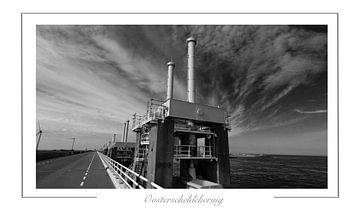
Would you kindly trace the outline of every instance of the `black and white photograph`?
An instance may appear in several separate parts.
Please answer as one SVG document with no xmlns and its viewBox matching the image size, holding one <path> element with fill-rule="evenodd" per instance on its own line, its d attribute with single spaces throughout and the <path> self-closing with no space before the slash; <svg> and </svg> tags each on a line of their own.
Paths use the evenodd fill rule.
<svg viewBox="0 0 360 210">
<path fill-rule="evenodd" d="M 328 25 L 289 25 L 215 25 L 45 25 L 36 25 L 36 130 L 33 140 L 36 145 L 36 189 L 78 188 L 125 189 L 328 189 Z"/>
<path fill-rule="evenodd" d="M 305 0 L 301 2 L 269 1 L 177 1 L 75 1 L 47 2 L 36 0 L 29 2 L 17 0 L 2 7 L 2 74 L 2 125 L 3 143 L 1 180 L 2 208 L 47 210 L 80 209 L 211 209 L 341 209 L 347 206 L 357 206 L 358 147 L 357 134 L 359 100 L 357 96 L 358 84 L 357 58 L 359 29 L 354 21 L 358 15 L 355 4 Z"/>
</svg>

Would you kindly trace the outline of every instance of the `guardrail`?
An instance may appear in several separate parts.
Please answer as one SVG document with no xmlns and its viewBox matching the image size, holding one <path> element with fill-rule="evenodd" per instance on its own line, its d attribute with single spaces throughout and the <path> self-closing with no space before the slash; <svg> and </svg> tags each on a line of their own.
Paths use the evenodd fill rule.
<svg viewBox="0 0 360 210">
<path fill-rule="evenodd" d="M 178 145 L 174 146 L 174 157 L 180 158 L 183 157 L 190 158 L 194 157 L 199 158 L 208 158 L 212 157 L 212 155 L 211 146 L 205 146 L 187 145 Z"/>
<path fill-rule="evenodd" d="M 147 149 L 139 149 L 138 155 L 139 156 L 137 157 L 144 158 L 147 152 Z"/>
<path fill-rule="evenodd" d="M 164 102 L 160 100 L 152 99 L 151 99 L 147 106 L 147 110 L 145 114 L 143 115 L 139 115 L 135 114 L 133 115 L 132 124 L 132 129 L 142 128 L 141 127 L 142 125 L 150 121 L 160 119 L 164 119 L 167 114 L 167 107 L 163 105 Z"/>
<path fill-rule="evenodd" d="M 147 188 L 148 183 L 150 183 L 151 188 L 156 189 L 163 189 L 162 187 L 153 182 L 149 182 L 147 178 L 146 178 L 126 167 L 114 160 L 100 153 L 108 166 L 110 166 L 123 182 L 128 188 L 135 189 L 143 189 Z"/>
</svg>

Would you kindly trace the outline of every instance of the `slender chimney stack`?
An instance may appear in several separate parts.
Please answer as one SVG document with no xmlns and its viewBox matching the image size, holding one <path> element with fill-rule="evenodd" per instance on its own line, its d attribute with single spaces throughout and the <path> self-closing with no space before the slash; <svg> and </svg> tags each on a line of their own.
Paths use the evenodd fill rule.
<svg viewBox="0 0 360 210">
<path fill-rule="evenodd" d="M 126 123 L 126 133 L 125 142 L 129 141 L 128 140 L 128 134 L 129 124 L 129 120 L 127 120 Z"/>
<path fill-rule="evenodd" d="M 122 142 L 125 142 L 126 132 L 126 123 L 127 125 L 126 121 L 124 124 L 123 122 L 123 129 L 122 138 Z"/>
<path fill-rule="evenodd" d="M 168 74 L 167 91 L 167 95 L 166 97 L 167 101 L 168 99 L 172 99 L 173 97 L 173 80 L 174 76 L 173 75 L 173 71 L 175 67 L 175 63 L 171 61 L 167 63 L 168 69 Z"/>
<path fill-rule="evenodd" d="M 195 53 L 195 49 L 196 41 L 194 37 L 191 37 L 187 39 L 188 51 L 188 81 L 187 85 L 188 91 L 188 102 L 195 103 L 195 78 L 194 65 Z"/>
<path fill-rule="evenodd" d="M 196 103 L 195 98 L 195 74 L 194 69 L 195 49 L 196 41 L 194 37 L 191 37 L 187 39 L 188 51 L 188 81 L 187 85 L 188 91 L 188 102 L 192 103 Z M 196 149 L 197 141 L 196 135 L 192 133 L 189 134 L 188 143 L 189 145 L 194 146 L 191 150 L 191 153 L 196 153 Z M 194 166 L 194 162 L 195 161 L 191 160 L 189 161 L 188 174 L 193 178 L 191 179 L 196 179 L 196 169 Z M 188 125 L 191 127 L 195 125 L 194 124 L 193 121 L 188 121 Z"/>
</svg>

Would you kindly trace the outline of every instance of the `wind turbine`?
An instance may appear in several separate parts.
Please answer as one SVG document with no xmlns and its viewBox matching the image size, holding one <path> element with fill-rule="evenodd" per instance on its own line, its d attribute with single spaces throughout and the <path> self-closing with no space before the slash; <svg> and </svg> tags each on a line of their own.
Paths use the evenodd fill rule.
<svg viewBox="0 0 360 210">
<path fill-rule="evenodd" d="M 39 144 L 41 139 L 42 132 L 43 132 L 40 125 L 40 123 L 38 120 L 38 130 L 36 134 L 36 135 L 38 138 L 36 147 L 36 151 L 38 151 Z"/>
</svg>

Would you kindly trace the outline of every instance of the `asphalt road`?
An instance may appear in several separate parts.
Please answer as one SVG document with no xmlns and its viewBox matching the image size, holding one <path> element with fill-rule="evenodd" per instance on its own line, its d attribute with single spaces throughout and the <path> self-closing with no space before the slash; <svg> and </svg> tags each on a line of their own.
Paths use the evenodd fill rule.
<svg viewBox="0 0 360 210">
<path fill-rule="evenodd" d="M 115 188 L 109 177 L 104 166 L 101 161 L 97 152 L 88 152 L 86 153 L 78 154 L 54 159 L 40 162 L 36 166 L 36 187 L 39 188 Z"/>
</svg>

